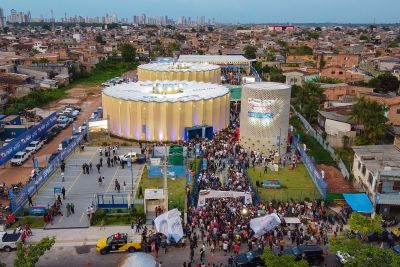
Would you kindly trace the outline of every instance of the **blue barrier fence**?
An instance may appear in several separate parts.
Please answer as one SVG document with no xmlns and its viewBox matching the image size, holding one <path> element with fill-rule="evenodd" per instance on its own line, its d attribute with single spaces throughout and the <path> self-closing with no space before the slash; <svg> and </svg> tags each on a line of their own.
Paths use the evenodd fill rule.
<svg viewBox="0 0 400 267">
<path fill-rule="evenodd" d="M 0 149 L 0 165 L 4 164 L 8 161 L 18 152 L 24 150 L 28 146 L 30 142 L 37 140 L 47 133 L 48 130 L 56 124 L 57 117 L 56 113 L 53 113 L 47 117 L 38 124 L 14 139 L 6 146 Z"/>
<path fill-rule="evenodd" d="M 178 166 L 168 166 L 167 169 L 167 176 L 170 177 L 185 177 L 186 175 L 186 167 L 184 166 L 180 166 L 176 165 Z M 163 166 L 159 165 L 158 166 L 150 165 L 148 167 L 148 177 L 151 178 L 156 178 L 163 177 L 163 175 L 162 170 Z"/>
<path fill-rule="evenodd" d="M 203 163 L 203 159 L 201 159 L 198 164 L 197 169 L 193 182 L 191 194 L 189 201 L 189 205 L 196 206 L 197 206 L 199 190 L 199 176 L 202 169 Z"/>
<path fill-rule="evenodd" d="M 73 141 L 69 144 L 67 148 L 63 149 L 61 153 L 57 157 L 53 159 L 49 165 L 45 168 L 30 182 L 20 191 L 18 195 L 14 195 L 12 187 L 8 192 L 10 200 L 10 207 L 12 212 L 15 213 L 24 206 L 28 199 L 28 195 L 31 196 L 37 192 L 41 187 L 51 176 L 57 169 L 63 160 L 69 156 L 80 143 L 86 133 L 86 130 L 75 137 Z"/>
<path fill-rule="evenodd" d="M 316 167 L 313 161 L 307 154 L 304 150 L 302 145 L 296 137 L 293 137 L 293 144 L 295 147 L 299 152 L 301 156 L 301 159 L 305 166 L 312 179 L 318 190 L 325 200 L 327 194 L 328 188 L 327 184 L 325 182 L 322 178 L 320 173 Z"/>
</svg>

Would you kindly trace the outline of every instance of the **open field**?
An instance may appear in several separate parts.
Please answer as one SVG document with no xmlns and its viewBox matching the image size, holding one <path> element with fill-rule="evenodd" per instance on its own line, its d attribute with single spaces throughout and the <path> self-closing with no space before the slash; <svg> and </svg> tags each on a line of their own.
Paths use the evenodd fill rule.
<svg viewBox="0 0 400 267">
<path fill-rule="evenodd" d="M 288 167 L 282 168 L 277 172 L 268 170 L 267 174 L 264 174 L 264 168 L 259 167 L 257 168 L 251 168 L 248 170 L 248 174 L 251 178 L 255 186 L 256 181 L 260 182 L 273 179 L 274 180 L 279 180 L 283 187 L 279 189 L 269 189 L 261 187 L 256 188 L 259 193 L 261 200 L 266 201 L 270 201 L 274 200 L 281 201 L 286 201 L 291 199 L 300 200 L 304 200 L 305 198 L 314 199 L 322 198 L 303 164 L 298 164 L 294 170 L 289 170 Z"/>
</svg>

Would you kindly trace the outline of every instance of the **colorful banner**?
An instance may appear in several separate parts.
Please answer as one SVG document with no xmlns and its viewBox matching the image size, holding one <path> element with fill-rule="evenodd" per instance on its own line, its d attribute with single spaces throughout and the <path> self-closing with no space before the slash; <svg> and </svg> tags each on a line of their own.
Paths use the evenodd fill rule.
<svg viewBox="0 0 400 267">
<path fill-rule="evenodd" d="M 166 236 L 168 241 L 174 240 L 173 241 L 177 242 L 183 237 L 183 233 L 182 220 L 180 216 L 181 214 L 178 209 L 174 209 L 169 211 L 158 216 L 154 221 L 155 226 L 158 233 L 162 233 Z"/>
<path fill-rule="evenodd" d="M 262 236 L 266 233 L 272 230 L 281 224 L 281 221 L 279 217 L 274 213 L 270 214 L 269 214 L 262 217 L 258 217 L 250 220 L 250 225 L 251 229 L 255 232 L 254 236 L 258 238 Z"/>
<path fill-rule="evenodd" d="M 0 165 L 4 164 L 8 161 L 18 152 L 24 150 L 28 146 L 30 142 L 37 140 L 45 134 L 46 134 L 48 130 L 56 124 L 57 117 L 56 113 L 53 113 L 41 121 L 38 125 L 36 125 L 16 138 L 11 141 L 8 145 L 0 149 Z"/>
<path fill-rule="evenodd" d="M 225 191 L 207 190 L 201 190 L 199 193 L 198 203 L 198 207 L 201 207 L 205 205 L 205 203 L 206 199 L 211 198 L 235 198 L 244 197 L 245 201 L 245 204 L 252 204 L 252 197 L 250 192 L 229 191 Z"/>
</svg>

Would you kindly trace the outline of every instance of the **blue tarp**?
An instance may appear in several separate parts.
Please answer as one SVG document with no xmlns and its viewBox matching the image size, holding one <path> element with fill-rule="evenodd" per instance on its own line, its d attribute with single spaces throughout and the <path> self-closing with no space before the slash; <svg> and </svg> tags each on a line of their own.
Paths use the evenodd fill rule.
<svg viewBox="0 0 400 267">
<path fill-rule="evenodd" d="M 370 214 L 373 210 L 372 203 L 368 196 L 364 193 L 358 193 L 354 194 L 342 194 L 345 199 L 347 203 L 354 211 L 362 213 L 366 213 Z"/>
</svg>

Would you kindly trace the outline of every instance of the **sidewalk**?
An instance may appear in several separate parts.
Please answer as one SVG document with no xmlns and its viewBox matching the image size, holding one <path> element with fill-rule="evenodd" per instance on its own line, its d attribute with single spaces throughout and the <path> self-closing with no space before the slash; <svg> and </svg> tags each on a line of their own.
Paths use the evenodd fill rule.
<svg viewBox="0 0 400 267">
<path fill-rule="evenodd" d="M 92 245 L 96 245 L 98 239 L 102 238 L 107 237 L 118 232 L 124 233 L 128 233 L 128 235 L 140 235 L 140 233 L 132 233 L 131 226 L 110 226 L 106 227 L 92 227 L 81 229 L 51 229 L 47 230 L 37 229 L 32 229 L 33 235 L 27 238 L 28 243 L 34 243 L 40 241 L 42 238 L 56 236 L 56 241 L 54 246 L 73 246 Z M 151 225 L 147 227 L 151 230 Z"/>
</svg>

